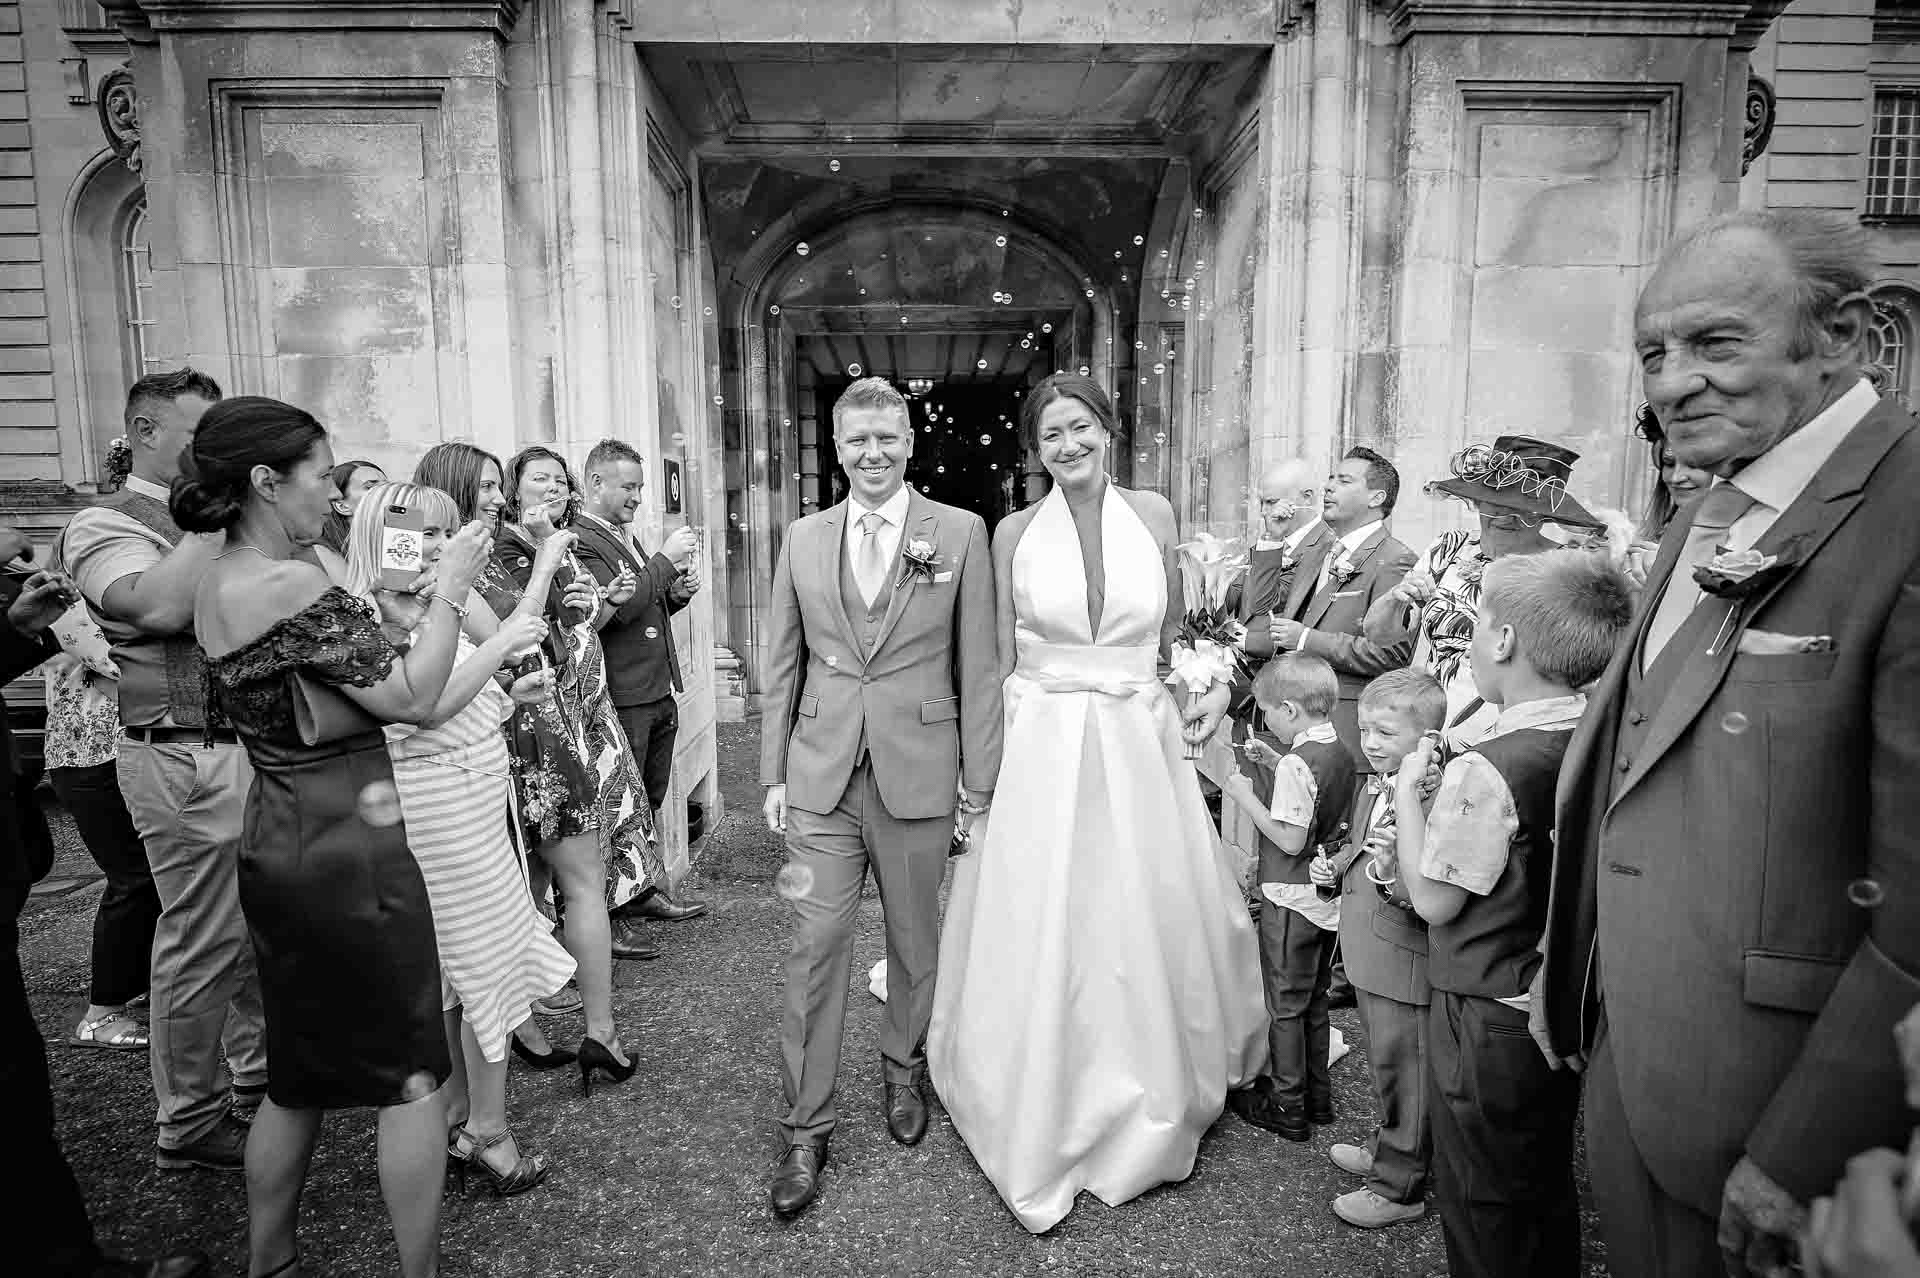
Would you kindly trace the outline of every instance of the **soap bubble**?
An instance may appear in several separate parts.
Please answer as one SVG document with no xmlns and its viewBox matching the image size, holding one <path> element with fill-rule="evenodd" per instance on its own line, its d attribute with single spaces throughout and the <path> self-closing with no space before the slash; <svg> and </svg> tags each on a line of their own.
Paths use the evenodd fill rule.
<svg viewBox="0 0 1920 1278">
<path fill-rule="evenodd" d="M 841 162 L 837 159 L 833 159 L 829 161 L 829 166 L 830 171 L 837 172 L 841 170 Z"/>
<path fill-rule="evenodd" d="M 1085 290 L 1085 296 L 1091 300 L 1096 295 L 1093 289 L 1090 288 Z"/>
<path fill-rule="evenodd" d="M 1743 734 L 1750 728 L 1750 720 L 1745 714 L 1738 711 L 1730 711 L 1721 719 L 1721 726 L 1724 731 L 1730 734 L 1737 735 Z"/>
<path fill-rule="evenodd" d="M 678 295 L 673 295 L 670 299 L 670 303 L 671 307 L 678 309 L 682 307 L 682 298 Z"/>
<path fill-rule="evenodd" d="M 703 307 L 703 312 L 705 316 L 710 317 L 714 314 L 713 308 L 711 306 Z"/>
<path fill-rule="evenodd" d="M 936 466 L 936 473 L 943 474 L 946 472 L 946 468 L 943 464 Z"/>
<path fill-rule="evenodd" d="M 790 860 L 776 875 L 774 886 L 777 895 L 788 901 L 798 901 L 810 896 L 814 886 L 814 875 L 811 867 Z"/>
<path fill-rule="evenodd" d="M 769 313 L 776 316 L 780 314 L 781 310 L 780 306 L 778 304 L 774 304 L 769 307 Z"/>
<path fill-rule="evenodd" d="M 795 251 L 799 255 L 804 257 L 810 254 L 810 246 L 805 242 L 800 242 L 796 247 Z"/>
<path fill-rule="evenodd" d="M 1053 327 L 1050 322 L 1042 324 L 1041 331 L 1044 334 L 1049 334 L 1053 331 Z"/>
<path fill-rule="evenodd" d="M 1860 878 L 1849 883 L 1847 887 L 1847 896 L 1850 903 L 1862 909 L 1876 909 L 1885 902 L 1885 891 L 1876 879 L 1868 878 Z"/>
<path fill-rule="evenodd" d="M 684 445 L 686 438 L 684 432 L 676 431 L 670 437 L 670 442 L 676 445 Z"/>
<path fill-rule="evenodd" d="M 1085 377 L 1090 375 L 1090 370 L 1089 366 L 1083 365 L 1079 367 L 1078 372 L 1080 376 Z"/>
<path fill-rule="evenodd" d="M 723 395 L 717 394 L 713 396 L 713 403 L 717 406 L 722 406 L 724 403 L 724 399 Z"/>
<path fill-rule="evenodd" d="M 979 438 L 980 445 L 989 446 L 993 443 L 993 436 L 989 433 L 983 433 Z"/>
<path fill-rule="evenodd" d="M 395 784 L 390 781 L 374 781 L 362 789 L 358 797 L 358 812 L 365 824 L 378 828 L 389 828 L 400 824 L 403 819 L 399 796 Z"/>
<path fill-rule="evenodd" d="M 1153 440 L 1156 445 L 1164 446 L 1168 438 L 1166 432 L 1163 431 L 1154 433 Z"/>
<path fill-rule="evenodd" d="M 862 365 L 857 363 L 852 363 L 847 366 L 847 372 L 850 377 L 857 378 L 861 377 L 864 371 Z"/>
<path fill-rule="evenodd" d="M 1144 237 L 1140 235 L 1135 235 L 1133 238 L 1133 244 L 1136 246 L 1142 246 L 1144 243 Z"/>
<path fill-rule="evenodd" d="M 977 361 L 976 367 L 980 370 L 985 371 L 988 367 L 988 361 L 984 358 Z"/>
<path fill-rule="evenodd" d="M 995 240 L 996 247 L 1005 248 L 1008 242 L 1006 235 L 998 235 Z"/>
</svg>

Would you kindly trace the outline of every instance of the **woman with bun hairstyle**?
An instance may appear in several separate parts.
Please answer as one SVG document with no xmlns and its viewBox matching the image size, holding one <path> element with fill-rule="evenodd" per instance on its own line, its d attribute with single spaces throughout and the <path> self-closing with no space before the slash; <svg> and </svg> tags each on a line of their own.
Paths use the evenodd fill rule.
<svg viewBox="0 0 1920 1278">
<path fill-rule="evenodd" d="M 441 1013 L 441 981 L 430 902 L 403 826 L 382 724 L 431 718 L 452 671 L 468 595 L 490 549 L 488 531 L 472 525 L 448 540 L 436 565 L 415 582 L 426 612 L 404 656 L 384 636 L 375 609 L 337 584 L 345 571 L 337 556 L 318 547 L 330 509 L 332 456 L 325 431 L 310 414 L 266 397 L 221 400 L 203 416 L 171 492 L 171 513 L 182 529 L 226 536 L 195 598 L 196 633 L 206 653 L 213 706 L 235 729 L 255 767 L 241 837 L 237 882 L 260 973 L 271 1071 L 268 1092 L 248 1138 L 246 1165 L 252 1278 L 298 1276 L 297 1205 L 324 1110 L 378 1106 L 378 1175 L 406 1278 L 430 1278 L 437 1271 L 439 1206 L 447 1159 L 445 1083 L 452 1070 Z"/>
<path fill-rule="evenodd" d="M 507 1048 L 515 1028 L 528 1019 L 530 1002 L 562 988 L 576 968 L 535 908 L 509 828 L 510 767 L 502 726 L 518 703 L 534 704 L 551 695 L 549 672 L 509 673 L 547 635 L 548 625 L 532 610 L 498 621 L 476 592 L 464 621 L 457 664 L 435 708 L 415 724 L 385 728 L 409 842 L 429 892 L 444 981 L 448 1046 L 457 1068 L 448 1092 L 451 1158 L 480 1174 L 498 1196 L 510 1196 L 536 1187 L 546 1175 L 545 1159 L 522 1153 L 506 1120 Z M 425 622 L 430 603 L 418 596 L 381 588 L 381 564 L 386 512 L 393 507 L 422 513 L 422 563 L 432 568 L 460 525 L 454 499 L 437 489 L 396 482 L 369 489 L 353 514 L 346 546 L 348 590 L 377 606 L 390 626 L 410 636 Z M 534 569 L 534 580 L 552 576 L 558 557 L 550 554 Z"/>
</svg>

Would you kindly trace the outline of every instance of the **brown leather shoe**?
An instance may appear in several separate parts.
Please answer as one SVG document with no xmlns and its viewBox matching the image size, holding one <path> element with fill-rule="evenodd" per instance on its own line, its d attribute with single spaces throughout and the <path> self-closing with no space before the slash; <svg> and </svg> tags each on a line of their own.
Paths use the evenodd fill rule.
<svg viewBox="0 0 1920 1278">
<path fill-rule="evenodd" d="M 910 1146 L 919 1143 L 926 1133 L 928 1121 L 927 1106 L 919 1084 L 902 1084 L 886 1083 L 885 1088 L 885 1107 L 889 1132 L 897 1142 Z"/>
<path fill-rule="evenodd" d="M 791 1145 L 774 1171 L 769 1184 L 769 1198 L 773 1211 L 782 1216 L 791 1216 L 803 1210 L 813 1202 L 818 1193 L 820 1178 L 827 1160 L 828 1146 L 825 1140 L 816 1143 Z"/>
<path fill-rule="evenodd" d="M 639 928 L 627 920 L 615 919 L 613 928 L 611 952 L 614 958 L 632 960 L 652 960 L 660 957 L 661 952 L 658 946 L 645 939 Z"/>
</svg>

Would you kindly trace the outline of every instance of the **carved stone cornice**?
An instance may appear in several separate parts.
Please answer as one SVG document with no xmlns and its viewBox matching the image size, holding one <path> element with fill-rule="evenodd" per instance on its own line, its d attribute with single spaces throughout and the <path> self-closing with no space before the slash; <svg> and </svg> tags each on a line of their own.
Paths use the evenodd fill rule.
<svg viewBox="0 0 1920 1278">
<path fill-rule="evenodd" d="M 1401 0 L 1391 8 L 1390 25 L 1395 40 L 1414 34 L 1617 35 L 1730 36 L 1754 7 L 1752 0 Z"/>
<path fill-rule="evenodd" d="M 120 21 L 124 32 L 131 23 L 153 31 L 368 30 L 481 30 L 504 36 L 512 32 L 525 0 L 100 0 Z"/>
</svg>

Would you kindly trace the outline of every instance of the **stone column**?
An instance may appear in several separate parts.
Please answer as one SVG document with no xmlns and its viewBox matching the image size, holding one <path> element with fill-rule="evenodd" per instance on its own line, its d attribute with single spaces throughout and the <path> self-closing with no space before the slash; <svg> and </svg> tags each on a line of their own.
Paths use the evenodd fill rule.
<svg viewBox="0 0 1920 1278">
<path fill-rule="evenodd" d="M 249 0 L 118 0 L 113 7 L 134 46 L 132 69 L 139 92 L 154 271 L 162 321 L 155 332 L 160 355 L 207 369 L 232 391 L 273 395 L 312 410 L 331 430 L 340 456 L 366 456 L 403 475 L 427 445 L 461 436 L 504 451 L 521 431 L 514 411 L 527 372 L 516 363 L 516 318 L 507 255 L 504 46 L 520 11 L 519 0 L 454 3 L 397 0 L 350 19 L 337 7 Z"/>
<path fill-rule="evenodd" d="M 1625 12 L 1605 3 L 1541 6 L 1498 0 L 1404 0 L 1392 15 L 1407 79 L 1398 263 L 1390 275 L 1393 297 L 1383 425 L 1406 484 L 1396 531 L 1416 548 L 1436 531 L 1465 521 L 1465 507 L 1421 499 L 1418 486 L 1448 474 L 1448 458 L 1466 442 L 1520 432 L 1561 440 L 1583 453 L 1572 484 L 1577 494 L 1606 503 L 1627 490 L 1630 471 L 1647 463 L 1628 432 L 1640 385 L 1630 346 L 1633 301 L 1662 246 L 1676 229 L 1734 203 L 1742 130 L 1728 120 L 1729 37 L 1746 6 L 1684 3 Z"/>
</svg>

